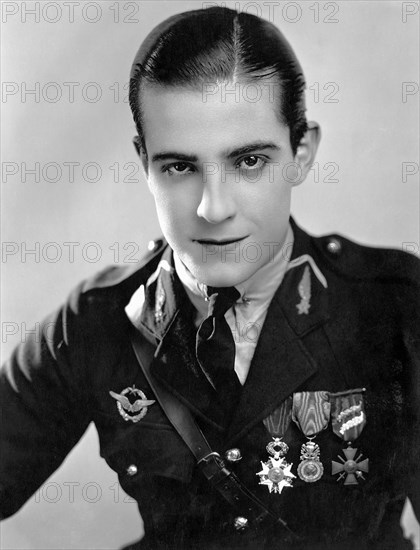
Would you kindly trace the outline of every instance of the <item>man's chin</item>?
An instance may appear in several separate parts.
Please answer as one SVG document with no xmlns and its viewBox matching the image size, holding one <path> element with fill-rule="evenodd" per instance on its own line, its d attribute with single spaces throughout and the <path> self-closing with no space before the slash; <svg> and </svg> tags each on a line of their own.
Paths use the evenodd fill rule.
<svg viewBox="0 0 420 550">
<path fill-rule="evenodd" d="M 251 270 L 249 265 L 243 266 L 236 264 L 231 266 L 227 266 L 226 265 L 214 266 L 210 269 L 203 269 L 202 265 L 194 269 L 194 274 L 197 280 L 201 283 L 203 283 L 209 286 L 220 287 L 228 287 L 237 285 L 248 279 L 257 269 L 257 267 Z"/>
</svg>

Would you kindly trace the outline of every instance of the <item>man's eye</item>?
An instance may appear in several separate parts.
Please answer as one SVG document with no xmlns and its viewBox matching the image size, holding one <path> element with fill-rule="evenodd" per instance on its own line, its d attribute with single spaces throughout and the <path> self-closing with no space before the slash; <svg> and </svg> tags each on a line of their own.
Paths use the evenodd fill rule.
<svg viewBox="0 0 420 550">
<path fill-rule="evenodd" d="M 185 175 L 189 173 L 193 172 L 193 168 L 188 164 L 184 162 L 176 162 L 169 165 L 165 166 L 164 166 L 162 171 L 168 174 L 169 175 Z"/>
<path fill-rule="evenodd" d="M 238 161 L 237 163 L 237 167 L 244 170 L 251 170 L 262 169 L 266 163 L 266 159 L 263 158 L 259 156 L 251 155 L 246 157 L 245 157 Z"/>
</svg>

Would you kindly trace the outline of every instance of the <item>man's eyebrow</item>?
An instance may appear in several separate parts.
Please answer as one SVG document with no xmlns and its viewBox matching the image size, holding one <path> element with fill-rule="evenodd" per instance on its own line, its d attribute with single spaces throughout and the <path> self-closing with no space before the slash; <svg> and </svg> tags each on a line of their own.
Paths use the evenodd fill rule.
<svg viewBox="0 0 420 550">
<path fill-rule="evenodd" d="M 154 154 L 151 159 L 152 163 L 166 160 L 171 159 L 175 159 L 183 161 L 194 162 L 198 162 L 198 157 L 195 155 L 190 155 L 173 151 L 169 151 L 167 152 L 163 152 Z"/>
<path fill-rule="evenodd" d="M 280 147 L 273 142 L 258 141 L 230 150 L 223 152 L 223 157 L 230 159 L 246 154 L 259 151 L 266 149 L 279 151 Z M 153 163 L 170 159 L 175 159 L 180 161 L 193 162 L 197 162 L 199 158 L 195 155 L 182 153 L 174 151 L 166 151 L 157 153 L 152 156 L 151 161 Z"/>
<path fill-rule="evenodd" d="M 224 157 L 231 159 L 242 155 L 267 149 L 277 151 L 281 150 L 279 146 L 273 142 L 269 141 L 268 142 L 262 141 L 257 141 L 234 149 L 225 153 Z"/>
</svg>

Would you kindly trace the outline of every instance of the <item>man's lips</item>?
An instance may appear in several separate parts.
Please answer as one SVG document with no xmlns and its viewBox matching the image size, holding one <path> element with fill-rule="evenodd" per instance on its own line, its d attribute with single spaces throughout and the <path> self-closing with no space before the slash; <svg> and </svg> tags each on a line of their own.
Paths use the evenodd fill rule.
<svg viewBox="0 0 420 550">
<path fill-rule="evenodd" d="M 207 245 L 218 246 L 224 246 L 238 242 L 242 241 L 248 237 L 248 235 L 245 236 L 241 237 L 230 237 L 222 239 L 194 239 L 196 243 L 197 242 L 202 245 L 209 246 Z"/>
</svg>

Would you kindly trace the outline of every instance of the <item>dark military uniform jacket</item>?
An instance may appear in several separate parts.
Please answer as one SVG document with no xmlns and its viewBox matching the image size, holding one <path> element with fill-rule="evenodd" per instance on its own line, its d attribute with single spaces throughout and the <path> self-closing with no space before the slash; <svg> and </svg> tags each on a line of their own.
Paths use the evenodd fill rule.
<svg viewBox="0 0 420 550">
<path fill-rule="evenodd" d="M 137 549 L 299 548 L 304 549 L 387 549 L 412 548 L 403 537 L 399 522 L 405 498 L 409 495 L 415 507 L 418 503 L 419 409 L 419 260 L 400 251 L 363 247 L 338 235 L 316 238 L 305 233 L 291 220 L 295 238 L 292 259 L 306 253 L 312 257 L 329 284 L 326 289 L 315 276 L 311 280 L 311 305 L 308 314 L 299 315 L 296 306 L 300 299 L 298 288 L 306 264 L 289 270 L 271 302 L 238 406 L 230 423 L 226 423 L 220 398 L 199 368 L 194 353 L 193 309 L 177 276 L 163 270 L 153 278 L 162 257 L 171 261 L 171 249 L 162 241 L 139 267 L 111 267 L 75 289 L 65 306 L 45 321 L 42 338 L 19 346 L 1 372 L 1 401 L 4 408 L 1 447 L 1 510 L 4 518 L 16 512 L 60 464 L 93 420 L 99 432 L 101 455 L 118 474 L 122 488 L 138 502 L 146 533 Z M 266 446 L 272 439 L 264 423 L 294 392 L 311 391 L 337 392 L 364 387 L 366 425 L 353 446 L 369 460 L 369 471 L 354 485 L 345 485 L 330 469 L 346 445 L 329 426 L 317 436 L 324 472 L 322 479 L 310 484 L 297 477 L 281 494 L 270 493 L 257 474 L 268 457 Z M 148 407 L 147 414 L 137 422 L 124 419 L 110 390 L 120 395 L 127 388 L 138 388 L 148 400 L 156 399 L 137 361 L 130 340 L 136 330 L 157 349 L 150 369 L 153 377 L 189 408 L 213 449 L 223 455 L 228 449 L 239 448 L 243 459 L 229 465 L 242 482 L 296 534 L 292 536 L 284 528 L 236 531 L 234 518 L 247 512 L 235 510 L 206 482 L 186 444 L 173 428 L 157 401 Z M 283 439 L 289 446 L 287 458 L 295 475 L 305 437 L 292 421 Z M 144 304 L 133 326 L 124 309 L 140 285 L 145 285 Z"/>
</svg>

